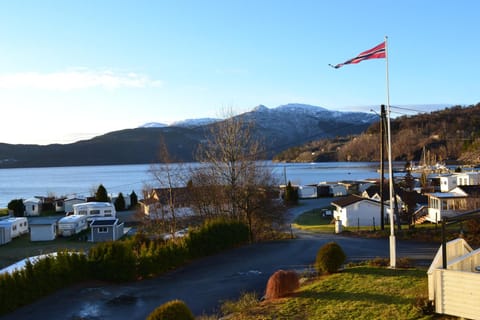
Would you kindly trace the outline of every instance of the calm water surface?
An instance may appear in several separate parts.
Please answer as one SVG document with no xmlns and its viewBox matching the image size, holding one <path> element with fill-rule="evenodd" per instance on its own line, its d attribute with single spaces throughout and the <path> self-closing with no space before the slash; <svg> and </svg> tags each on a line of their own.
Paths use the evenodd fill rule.
<svg viewBox="0 0 480 320">
<path fill-rule="evenodd" d="M 45 196 L 49 195 L 62 196 L 76 195 L 81 196 L 88 196 L 94 193 L 99 184 L 103 184 L 109 193 L 116 194 L 121 192 L 125 195 L 134 190 L 140 198 L 144 186 L 158 186 L 158 182 L 151 173 L 151 165 L 145 164 L 135 165 L 88 166 L 66 167 L 31 168 L 9 169 L 0 169 L 0 208 L 6 207 L 10 200 L 21 198 L 25 199 L 35 196 Z M 263 164 L 271 169 L 281 184 L 290 181 L 294 184 L 314 184 L 324 181 L 357 180 L 380 177 L 377 171 L 378 163 L 362 162 L 333 162 L 304 164 L 279 164 L 268 161 Z M 185 165 L 172 165 L 172 169 L 188 173 L 190 167 L 198 168 L 200 164 L 192 163 Z"/>
</svg>

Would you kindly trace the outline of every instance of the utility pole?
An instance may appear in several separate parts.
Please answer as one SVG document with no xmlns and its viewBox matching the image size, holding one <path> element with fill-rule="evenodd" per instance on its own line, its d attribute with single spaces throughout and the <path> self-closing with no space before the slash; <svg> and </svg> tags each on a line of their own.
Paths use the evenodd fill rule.
<svg viewBox="0 0 480 320">
<path fill-rule="evenodd" d="M 384 205 L 385 201 L 384 196 L 384 185 L 385 181 L 384 176 L 384 160 L 385 132 L 384 128 L 385 120 L 385 105 L 381 104 L 380 125 L 380 167 L 381 176 L 380 183 L 380 195 L 381 199 L 380 216 L 380 227 L 383 232 L 385 227 L 384 224 L 385 210 Z"/>
</svg>

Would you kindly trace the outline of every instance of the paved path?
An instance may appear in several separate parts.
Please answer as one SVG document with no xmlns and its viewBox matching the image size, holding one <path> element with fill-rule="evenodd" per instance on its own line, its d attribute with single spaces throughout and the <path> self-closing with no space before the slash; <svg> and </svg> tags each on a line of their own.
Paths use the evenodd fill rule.
<svg viewBox="0 0 480 320">
<path fill-rule="evenodd" d="M 130 320 L 143 319 L 157 306 L 172 299 L 183 299 L 196 315 L 211 314 L 224 299 L 236 299 L 241 292 L 256 291 L 262 295 L 269 276 L 279 269 L 292 269 L 303 270 L 312 264 L 319 248 L 327 242 L 334 240 L 342 246 L 350 261 L 362 260 L 377 257 L 388 257 L 388 240 L 353 238 L 331 234 L 313 234 L 297 231 L 299 238 L 294 240 L 263 243 L 246 246 L 223 253 L 201 259 L 164 276 L 144 281 L 115 285 L 87 285 L 64 289 L 32 304 L 19 309 L 3 318 L 6 319 L 118 319 L 126 319 Z M 437 244 L 402 242 L 397 244 L 397 257 L 411 257 L 426 265 L 433 257 L 438 248 Z M 321 203 L 309 202 L 298 208 L 304 209 L 314 207 Z"/>
</svg>

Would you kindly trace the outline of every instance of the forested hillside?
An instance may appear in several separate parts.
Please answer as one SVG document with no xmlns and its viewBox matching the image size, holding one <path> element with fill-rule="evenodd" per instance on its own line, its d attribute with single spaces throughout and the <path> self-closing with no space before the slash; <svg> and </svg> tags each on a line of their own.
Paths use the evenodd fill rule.
<svg viewBox="0 0 480 320">
<path fill-rule="evenodd" d="M 480 103 L 469 107 L 456 106 L 439 111 L 411 116 L 403 116 L 391 120 L 392 140 L 392 156 L 395 161 L 419 161 L 424 149 L 432 161 L 454 161 L 458 160 L 470 164 L 480 164 Z M 298 162 L 309 161 L 379 161 L 380 147 L 379 122 L 373 124 L 362 134 L 342 139 L 325 139 L 312 142 L 305 145 L 287 150 L 276 156 L 273 160 Z"/>
</svg>

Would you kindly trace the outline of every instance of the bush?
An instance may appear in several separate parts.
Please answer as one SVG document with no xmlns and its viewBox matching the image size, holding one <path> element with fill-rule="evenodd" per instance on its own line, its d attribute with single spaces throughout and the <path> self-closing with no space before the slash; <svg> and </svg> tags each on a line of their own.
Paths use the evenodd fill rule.
<svg viewBox="0 0 480 320">
<path fill-rule="evenodd" d="M 342 248 L 338 244 L 334 242 L 330 242 L 321 247 L 317 254 L 315 263 L 315 267 L 318 273 L 329 273 L 329 274 L 337 272 L 338 270 L 346 260 L 346 256 Z"/>
<path fill-rule="evenodd" d="M 136 258 L 132 249 L 132 243 L 127 241 L 109 241 L 96 244 L 96 245 L 89 249 L 88 258 L 91 274 L 94 279 L 120 282 L 134 280 L 136 277 Z"/>
<path fill-rule="evenodd" d="M 213 219 L 205 222 L 200 228 L 190 231 L 188 237 L 185 238 L 185 243 L 189 251 L 192 258 L 207 256 L 228 249 L 235 247 L 243 243 L 249 242 L 249 230 L 247 226 L 240 222 L 221 219 Z"/>
<path fill-rule="evenodd" d="M 174 300 L 165 303 L 158 307 L 154 310 L 148 315 L 147 320 L 194 320 L 194 316 L 188 307 L 183 301 L 178 300 Z"/>
<path fill-rule="evenodd" d="M 295 271 L 291 271 L 277 270 L 269 279 L 267 285 L 265 297 L 267 299 L 275 299 L 286 296 L 294 291 L 299 288 L 299 277 Z"/>
<path fill-rule="evenodd" d="M 12 210 L 14 214 L 15 217 L 20 217 L 24 216 L 25 207 L 22 199 L 13 199 L 15 200 L 11 200 L 8 204 L 8 209 Z"/>
</svg>

